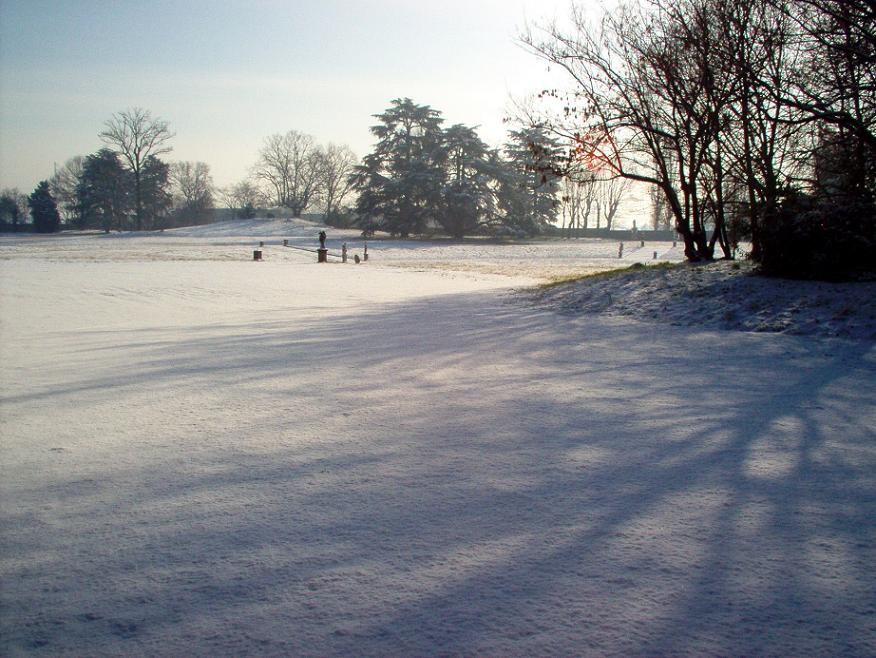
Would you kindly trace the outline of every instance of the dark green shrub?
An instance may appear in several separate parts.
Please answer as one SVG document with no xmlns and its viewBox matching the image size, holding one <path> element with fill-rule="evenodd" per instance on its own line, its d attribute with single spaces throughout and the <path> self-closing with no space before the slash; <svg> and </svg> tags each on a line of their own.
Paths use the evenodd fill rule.
<svg viewBox="0 0 876 658">
<path fill-rule="evenodd" d="M 818 198 L 804 194 L 797 193 L 786 196 L 774 216 L 764 220 L 760 265 L 764 274 L 793 278 L 831 280 L 853 279 L 876 270 L 874 255 L 876 248 L 876 207 L 872 200 L 860 197 L 839 196 Z"/>
</svg>

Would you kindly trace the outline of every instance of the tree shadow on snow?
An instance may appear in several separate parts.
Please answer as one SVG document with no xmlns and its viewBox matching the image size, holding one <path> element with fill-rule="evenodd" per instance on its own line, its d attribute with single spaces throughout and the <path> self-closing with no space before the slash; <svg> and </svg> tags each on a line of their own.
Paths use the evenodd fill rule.
<svg viewBox="0 0 876 658">
<path fill-rule="evenodd" d="M 271 323 L 226 327 L 216 336 L 193 328 L 182 340 L 121 331 L 111 341 L 130 364 L 125 373 L 77 374 L 64 389 L 12 400 L 17 404 L 53 405 L 61 395 L 97 405 L 110 391 L 122 405 L 150 390 L 181 413 L 189 390 L 211 405 L 193 429 L 152 423 L 134 436 L 133 457 L 89 479 L 85 465 L 21 492 L 22 508 L 4 521 L 3 552 L 15 559 L 4 568 L 3 631 L 5 650 L 89 653 L 364 655 L 439 654 L 557 655 L 866 654 L 876 649 L 876 611 L 873 606 L 876 497 L 873 492 L 874 353 L 871 345 L 685 330 L 605 319 L 568 319 L 485 294 L 437 297 L 293 326 Z M 39 506 L 61 498 L 64 511 L 48 523 Z"/>
</svg>

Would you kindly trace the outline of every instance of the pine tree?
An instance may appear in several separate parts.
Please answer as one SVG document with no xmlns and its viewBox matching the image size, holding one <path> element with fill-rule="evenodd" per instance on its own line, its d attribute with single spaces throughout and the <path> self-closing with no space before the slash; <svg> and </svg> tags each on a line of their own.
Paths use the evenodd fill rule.
<svg viewBox="0 0 876 658">
<path fill-rule="evenodd" d="M 365 230 L 379 229 L 403 237 L 424 231 L 430 222 L 438 220 L 437 211 L 445 178 L 444 165 L 446 154 L 443 144 L 440 113 L 427 106 L 416 105 L 410 98 L 392 100 L 392 106 L 383 113 L 375 116 L 381 123 L 372 127 L 371 131 L 378 139 L 374 151 L 365 157 L 362 165 L 358 166 L 353 175 L 354 186 L 360 194 L 356 209 L 359 225 Z"/>
<path fill-rule="evenodd" d="M 60 227 L 60 216 L 57 207 L 57 205 L 50 192 L 48 180 L 44 180 L 39 183 L 28 199 L 28 204 L 30 208 L 35 230 L 40 233 L 48 233 L 57 232 Z"/>
</svg>

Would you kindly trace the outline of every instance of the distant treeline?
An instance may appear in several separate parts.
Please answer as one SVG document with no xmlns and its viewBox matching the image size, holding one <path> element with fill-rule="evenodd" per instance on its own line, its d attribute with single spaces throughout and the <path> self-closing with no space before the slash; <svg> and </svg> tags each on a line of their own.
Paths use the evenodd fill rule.
<svg viewBox="0 0 876 658">
<path fill-rule="evenodd" d="M 116 113 L 107 121 L 99 136 L 106 146 L 89 155 L 72 157 L 37 187 L 47 195 L 44 201 L 58 217 L 58 221 L 38 221 L 31 209 L 27 196 L 15 188 L 0 192 L 0 230 L 30 230 L 53 232 L 61 228 L 113 230 L 150 230 L 207 223 L 215 220 L 217 201 L 231 209 L 231 217 L 253 217 L 259 210 L 272 205 L 284 206 L 292 216 L 299 216 L 305 208 L 321 209 L 324 216 L 336 213 L 340 203 L 350 190 L 349 175 L 356 159 L 348 147 L 331 145 L 324 147 L 316 144 L 312 137 L 292 131 L 267 138 L 250 175 L 239 183 L 221 189 L 214 186 L 208 163 L 184 161 L 170 162 L 161 159 L 171 151 L 170 141 L 174 136 L 167 122 L 138 107 Z"/>
<path fill-rule="evenodd" d="M 114 114 L 98 135 L 106 146 L 90 155 L 72 157 L 45 182 L 61 221 L 28 225 L 29 210 L 25 196 L 16 190 L 4 190 L 0 207 L 0 228 L 54 231 L 60 228 L 115 230 L 151 230 L 216 221 L 216 201 L 227 208 L 222 218 L 246 218 L 269 215 L 299 217 L 307 211 L 333 226 L 359 228 L 366 234 L 381 231 L 400 236 L 419 234 L 531 236 L 550 229 L 557 221 L 586 228 L 591 214 L 581 199 L 597 199 L 592 217 L 597 226 L 611 227 L 627 182 L 609 177 L 580 181 L 565 177 L 562 171 L 570 150 L 542 126 L 535 125 L 509 131 L 508 142 L 501 148 L 489 148 L 471 127 L 459 124 L 444 128 L 440 112 L 407 99 L 395 99 L 371 130 L 377 139 L 375 149 L 360 162 L 347 146 L 317 144 L 313 137 L 294 130 L 266 137 L 247 178 L 222 190 L 215 188 L 206 162 L 165 162 L 173 135 L 167 122 L 138 107 Z"/>
<path fill-rule="evenodd" d="M 559 227 L 570 234 L 591 229 L 610 229 L 632 181 L 649 186 L 651 216 L 638 218 L 639 226 L 678 232 L 690 261 L 733 256 L 740 239 L 751 243 L 751 254 L 768 273 L 837 278 L 876 269 L 876 45 L 876 11 L 871 0 L 645 0 L 623 4 L 592 23 L 585 12 L 576 12 L 571 23 L 530 30 L 521 38 L 532 52 L 571 74 L 572 88 L 545 90 L 499 149 L 484 144 L 474 128 L 460 123 L 445 128 L 440 111 L 405 98 L 394 99 L 370 130 L 377 144 L 360 162 L 347 146 L 318 145 L 312 137 L 293 130 L 267 137 L 246 180 L 216 190 L 205 162 L 164 162 L 172 135 L 166 122 L 137 107 L 112 116 L 99 135 L 106 147 L 88 156 L 72 158 L 28 198 L 13 189 L 0 194 L 0 225 L 18 229 L 37 206 L 46 218 L 33 224 L 40 230 L 56 230 L 51 205 L 56 202 L 61 221 L 70 227 L 141 230 L 212 221 L 217 197 L 237 217 L 251 217 L 268 206 L 286 209 L 293 218 L 314 211 L 331 225 L 401 236 L 420 234 L 530 236 Z"/>
</svg>

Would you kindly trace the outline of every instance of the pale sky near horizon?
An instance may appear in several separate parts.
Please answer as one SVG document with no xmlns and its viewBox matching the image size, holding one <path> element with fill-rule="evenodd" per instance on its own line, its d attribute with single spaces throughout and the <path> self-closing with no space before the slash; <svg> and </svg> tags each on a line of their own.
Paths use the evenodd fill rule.
<svg viewBox="0 0 876 658">
<path fill-rule="evenodd" d="M 447 125 L 459 122 L 478 127 L 481 138 L 495 147 L 504 141 L 512 98 L 521 99 L 551 85 L 547 64 L 520 48 L 515 39 L 526 22 L 540 22 L 569 15 L 571 0 L 444 0 L 430 4 L 405 0 L 149 0 L 0 0 L 0 188 L 17 187 L 26 194 L 71 156 L 91 154 L 104 145 L 97 136 L 112 113 L 139 105 L 169 122 L 176 135 L 166 159 L 204 161 L 210 165 L 216 185 L 223 186 L 244 179 L 266 136 L 294 129 L 314 136 L 319 143 L 346 143 L 362 158 L 374 143 L 369 128 L 393 98 L 408 97 L 441 111 Z"/>
</svg>

